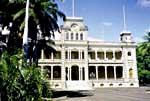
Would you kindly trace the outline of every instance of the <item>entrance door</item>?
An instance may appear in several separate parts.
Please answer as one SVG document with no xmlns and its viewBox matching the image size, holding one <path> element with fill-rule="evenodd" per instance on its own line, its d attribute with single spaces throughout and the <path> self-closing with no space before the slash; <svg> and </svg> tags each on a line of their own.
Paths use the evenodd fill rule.
<svg viewBox="0 0 150 101">
<path fill-rule="evenodd" d="M 79 80 L 79 67 L 77 66 L 72 66 L 71 71 L 71 79 L 74 80 Z"/>
</svg>

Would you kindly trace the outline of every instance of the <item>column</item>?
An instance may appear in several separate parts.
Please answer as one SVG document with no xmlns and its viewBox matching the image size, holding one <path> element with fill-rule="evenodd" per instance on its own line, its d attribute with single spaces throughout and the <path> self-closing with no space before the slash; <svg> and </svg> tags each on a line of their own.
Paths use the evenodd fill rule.
<svg viewBox="0 0 150 101">
<path fill-rule="evenodd" d="M 107 80 L 107 67 L 105 65 L 105 80 Z"/>
<path fill-rule="evenodd" d="M 79 66 L 79 80 L 81 80 L 81 71 Z"/>
<path fill-rule="evenodd" d="M 44 50 L 41 50 L 41 59 L 44 59 Z"/>
<path fill-rule="evenodd" d="M 95 58 L 97 61 L 97 50 L 95 50 Z"/>
<path fill-rule="evenodd" d="M 68 82 L 70 79 L 70 67 L 68 67 Z"/>
<path fill-rule="evenodd" d="M 82 60 L 82 49 L 80 52 L 80 56 L 81 58 L 80 59 Z"/>
<path fill-rule="evenodd" d="M 51 66 L 51 80 L 53 80 L 53 66 Z"/>
<path fill-rule="evenodd" d="M 114 78 L 116 81 L 116 66 L 114 66 Z"/>
<path fill-rule="evenodd" d="M 80 77 L 82 81 L 83 79 L 82 68 L 81 66 L 80 71 Z"/>
<path fill-rule="evenodd" d="M 54 57 L 54 54 L 52 52 L 51 54 L 51 58 L 53 61 Z"/>
<path fill-rule="evenodd" d="M 70 80 L 72 80 L 71 77 L 72 77 L 71 72 L 71 68 L 69 68 L 69 74 Z"/>
<path fill-rule="evenodd" d="M 115 60 L 115 51 L 113 51 L 113 60 Z"/>
<path fill-rule="evenodd" d="M 71 60 L 71 50 L 69 50 L 70 56 L 69 55 L 69 60 Z"/>
<path fill-rule="evenodd" d="M 67 77 L 69 81 L 69 68 L 67 66 Z"/>
<path fill-rule="evenodd" d="M 106 50 L 104 50 L 104 60 L 106 60 Z"/>
<path fill-rule="evenodd" d="M 67 51 L 67 60 L 69 60 L 69 50 L 65 50 Z"/>
<path fill-rule="evenodd" d="M 96 66 L 96 80 L 98 80 L 98 66 Z"/>
<path fill-rule="evenodd" d="M 81 50 L 78 50 L 78 59 L 81 60 Z"/>
</svg>

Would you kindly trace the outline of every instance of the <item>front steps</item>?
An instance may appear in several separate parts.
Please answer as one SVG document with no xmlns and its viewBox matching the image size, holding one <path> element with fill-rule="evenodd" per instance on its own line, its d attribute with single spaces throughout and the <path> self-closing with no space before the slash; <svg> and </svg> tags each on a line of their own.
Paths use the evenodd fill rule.
<svg viewBox="0 0 150 101">
<path fill-rule="evenodd" d="M 91 83 L 88 81 L 66 81 L 65 84 L 65 90 L 68 91 L 85 91 L 94 90 L 94 88 L 93 88 Z"/>
</svg>

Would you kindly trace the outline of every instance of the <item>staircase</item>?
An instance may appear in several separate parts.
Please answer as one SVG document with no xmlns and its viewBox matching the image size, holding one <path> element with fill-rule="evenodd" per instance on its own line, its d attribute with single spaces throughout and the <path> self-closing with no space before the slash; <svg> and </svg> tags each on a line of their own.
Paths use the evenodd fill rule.
<svg viewBox="0 0 150 101">
<path fill-rule="evenodd" d="M 94 90 L 94 88 L 93 88 L 91 83 L 88 81 L 66 81 L 66 85 L 65 83 L 66 87 L 65 90 L 70 91 L 81 91 Z"/>
</svg>

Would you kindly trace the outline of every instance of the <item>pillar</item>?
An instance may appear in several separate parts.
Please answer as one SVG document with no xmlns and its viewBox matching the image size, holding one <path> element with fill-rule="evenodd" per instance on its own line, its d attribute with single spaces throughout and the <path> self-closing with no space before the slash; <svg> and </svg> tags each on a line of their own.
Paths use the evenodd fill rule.
<svg viewBox="0 0 150 101">
<path fill-rule="evenodd" d="M 116 81 L 116 66 L 114 66 L 114 78 Z"/>
<path fill-rule="evenodd" d="M 67 50 L 67 60 L 69 60 L 69 50 Z"/>
<path fill-rule="evenodd" d="M 95 50 L 95 58 L 97 61 L 97 50 Z"/>
<path fill-rule="evenodd" d="M 53 80 L 53 66 L 51 66 L 51 80 Z"/>
<path fill-rule="evenodd" d="M 80 51 L 81 57 L 80 55 L 82 61 L 83 58 L 82 57 L 82 50 Z"/>
<path fill-rule="evenodd" d="M 41 59 L 44 59 L 44 50 L 41 50 Z"/>
<path fill-rule="evenodd" d="M 54 57 L 54 54 L 52 52 L 51 54 L 51 58 L 53 61 Z"/>
<path fill-rule="evenodd" d="M 104 60 L 106 60 L 106 49 L 104 52 Z"/>
<path fill-rule="evenodd" d="M 105 65 L 105 80 L 107 80 L 107 67 Z"/>
<path fill-rule="evenodd" d="M 96 80 L 98 80 L 98 66 L 96 66 Z"/>
<path fill-rule="evenodd" d="M 79 80 L 81 80 L 81 70 L 79 66 Z"/>
<path fill-rule="evenodd" d="M 79 80 L 83 80 L 82 71 L 82 67 L 80 67 L 80 77 L 81 79 Z"/>
<path fill-rule="evenodd" d="M 115 60 L 115 51 L 113 51 L 113 60 Z"/>
<path fill-rule="evenodd" d="M 70 56 L 69 55 L 69 60 L 71 60 L 71 50 L 69 50 Z"/>
<path fill-rule="evenodd" d="M 78 50 L 78 59 L 81 60 L 81 50 Z"/>
<path fill-rule="evenodd" d="M 69 68 L 69 77 L 70 79 L 68 80 L 72 80 L 71 77 L 72 77 L 71 72 L 71 68 Z"/>
</svg>

